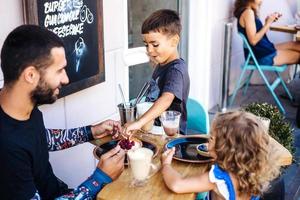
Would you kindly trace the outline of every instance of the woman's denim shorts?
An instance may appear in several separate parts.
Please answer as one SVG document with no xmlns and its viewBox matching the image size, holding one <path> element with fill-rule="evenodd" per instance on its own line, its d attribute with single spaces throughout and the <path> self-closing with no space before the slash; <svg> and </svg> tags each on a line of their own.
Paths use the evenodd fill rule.
<svg viewBox="0 0 300 200">
<path fill-rule="evenodd" d="M 273 65 L 274 63 L 274 58 L 277 54 L 276 50 L 275 52 L 259 59 L 257 59 L 258 63 L 261 65 Z"/>
</svg>

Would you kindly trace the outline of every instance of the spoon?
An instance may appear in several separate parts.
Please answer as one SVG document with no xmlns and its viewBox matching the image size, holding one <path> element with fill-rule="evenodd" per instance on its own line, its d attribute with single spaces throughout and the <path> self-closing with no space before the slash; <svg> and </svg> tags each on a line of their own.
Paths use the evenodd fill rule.
<svg viewBox="0 0 300 200">
<path fill-rule="evenodd" d="M 122 88 L 120 84 L 118 84 L 119 89 L 123 103 L 125 110 L 127 108 L 125 99 L 124 94 Z"/>
<path fill-rule="evenodd" d="M 148 82 L 146 82 L 143 86 L 141 90 L 136 98 L 135 103 L 134 101 L 134 105 L 135 107 L 137 103 L 138 104 L 141 100 L 144 95 L 148 90 L 150 86 L 150 83 Z"/>
</svg>

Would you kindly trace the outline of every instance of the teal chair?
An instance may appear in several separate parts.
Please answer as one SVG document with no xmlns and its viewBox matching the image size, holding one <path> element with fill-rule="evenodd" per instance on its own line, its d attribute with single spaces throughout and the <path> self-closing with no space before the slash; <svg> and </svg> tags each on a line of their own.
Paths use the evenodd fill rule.
<svg viewBox="0 0 300 200">
<path fill-rule="evenodd" d="M 207 110 L 203 107 L 201 103 L 191 98 L 188 98 L 187 103 L 187 124 L 188 134 L 200 134 L 198 133 L 204 134 L 208 134 L 209 132 L 209 118 Z M 208 192 L 203 192 L 201 193 L 197 193 L 196 200 L 205 200 L 207 195 L 208 195 Z"/>
<path fill-rule="evenodd" d="M 210 194 L 207 192 L 203 192 L 201 193 L 197 193 L 195 200 L 206 200 L 208 195 Z"/>
<path fill-rule="evenodd" d="M 188 97 L 187 104 L 187 124 L 188 134 L 201 133 L 208 134 L 209 132 L 209 118 L 207 110 L 198 102 L 196 100 L 189 98 Z"/>
<path fill-rule="evenodd" d="M 239 89 L 245 86 L 243 93 L 244 94 L 245 94 L 248 88 L 252 76 L 255 69 L 259 73 L 268 89 L 272 95 L 280 111 L 284 114 L 285 114 L 285 110 L 283 107 L 274 91 L 277 86 L 281 83 L 290 100 L 291 100 L 292 102 L 293 98 L 285 83 L 282 78 L 281 79 L 280 73 L 284 72 L 287 68 L 287 65 L 278 66 L 260 65 L 259 65 L 255 56 L 245 36 L 241 33 L 238 34 L 242 37 L 244 48 L 248 49 L 249 53 L 247 58 L 246 58 L 245 62 L 242 66 L 242 72 L 234 90 L 234 91 L 230 100 L 230 106 L 232 105 Z M 276 80 L 271 84 L 270 83 L 267 79 L 264 73 L 264 71 L 269 71 L 274 72 L 277 76 Z M 250 72 L 248 76 L 244 82 L 243 79 L 243 75 L 244 77 L 246 71 L 250 71 Z"/>
</svg>

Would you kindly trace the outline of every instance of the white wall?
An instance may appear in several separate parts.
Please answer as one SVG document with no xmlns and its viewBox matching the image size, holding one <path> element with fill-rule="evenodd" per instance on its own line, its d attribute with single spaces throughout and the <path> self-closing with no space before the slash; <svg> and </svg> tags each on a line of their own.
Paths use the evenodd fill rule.
<svg viewBox="0 0 300 200">
<path fill-rule="evenodd" d="M 221 94 L 220 86 L 222 79 L 221 68 L 222 70 L 223 48 L 224 39 L 225 25 L 226 23 L 230 22 L 232 15 L 231 16 L 232 10 L 232 0 L 225 0 L 221 1 L 217 0 L 211 0 L 211 7 L 214 13 L 218 13 L 218 15 L 214 15 L 210 18 L 211 30 L 211 38 L 210 43 L 212 47 L 210 51 L 211 55 L 210 74 L 209 91 L 213 91 L 215 92 L 210 92 L 209 96 L 210 100 L 209 108 L 210 108 L 219 103 Z"/>
<path fill-rule="evenodd" d="M 231 0 L 214 0 L 206 1 L 190 0 L 189 21 L 189 40 L 188 44 L 189 48 L 188 62 L 190 79 L 191 79 L 191 84 L 190 97 L 194 98 L 201 102 L 207 109 L 212 107 L 218 103 L 220 94 L 219 87 L 222 53 L 224 25 L 230 15 Z"/>
<path fill-rule="evenodd" d="M 125 65 L 123 61 L 124 33 L 124 6 L 124 0 L 103 0 L 104 24 L 105 70 L 105 82 L 94 86 L 82 91 L 73 94 L 59 100 L 53 104 L 40 107 L 44 115 L 44 119 L 46 127 L 57 128 L 71 128 L 86 125 L 109 118 L 117 118 L 117 109 L 116 105 L 121 101 L 117 93 L 117 82 L 124 84 L 125 72 Z M 75 187 L 88 177 L 95 167 L 96 162 L 92 154 L 93 145 L 86 143 L 63 151 L 50 153 L 50 158 L 55 174 L 64 181 L 71 187 Z M 10 19 L 1 21 L 0 42 L 1 47 L 7 35 L 13 28 L 23 23 L 22 16 L 22 5 L 20 0 L 9 0 L 11 1 L 0 0 L 0 19 Z M 3 80 L 2 74 L 0 74 L 0 80 Z"/>
<path fill-rule="evenodd" d="M 210 42 L 210 25 L 208 20 L 210 16 L 209 9 L 209 1 L 190 0 L 189 3 L 190 4 L 189 11 L 189 19 L 188 52 L 188 58 L 187 63 L 189 71 L 190 81 L 190 92 L 189 96 L 199 101 L 207 108 L 209 104 L 209 80 L 210 68 L 209 70 L 210 63 L 210 59 L 211 55 L 208 53 L 211 47 Z"/>
<path fill-rule="evenodd" d="M 4 41 L 8 33 L 15 27 L 21 24 L 22 24 L 23 20 L 22 19 L 22 8 L 21 1 L 15 0 L 8 1 L 2 0 L 0 0 L 0 18 L 5 20 L 1 20 L 0 42 L 0 47 L 2 47 Z M 3 85 L 3 75 L 1 69 L 0 72 L 0 89 Z M 1 63 L 1 59 L 0 61 Z"/>
<path fill-rule="evenodd" d="M 292 15 L 294 16 L 297 10 L 298 5 L 298 3 L 300 7 L 300 1 L 298 0 L 286 0 L 290 9 Z"/>
</svg>

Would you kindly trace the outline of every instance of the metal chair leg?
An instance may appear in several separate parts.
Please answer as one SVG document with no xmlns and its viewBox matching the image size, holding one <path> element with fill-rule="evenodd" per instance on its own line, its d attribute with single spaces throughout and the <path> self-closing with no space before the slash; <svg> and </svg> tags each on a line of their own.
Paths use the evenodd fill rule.
<svg viewBox="0 0 300 200">
<path fill-rule="evenodd" d="M 258 69 L 258 71 L 262 77 L 267 86 L 268 89 L 271 93 L 276 103 L 279 108 L 280 111 L 284 114 L 286 113 L 284 108 L 283 107 L 274 91 L 275 87 L 273 90 L 272 88 L 266 77 L 263 73 L 261 69 Z"/>
<path fill-rule="evenodd" d="M 229 105 L 232 106 L 233 103 L 238 91 L 240 87 L 240 85 L 242 81 L 242 79 L 245 73 L 246 69 L 246 67 L 243 67 L 243 69 L 239 79 L 237 83 L 233 93 L 230 99 L 230 101 Z"/>
<path fill-rule="evenodd" d="M 245 87 L 243 93 L 243 95 L 245 95 L 249 86 L 250 82 L 251 79 L 253 74 L 254 70 L 251 70 L 251 71 L 248 77 L 247 78 Z"/>
<path fill-rule="evenodd" d="M 278 72 L 276 72 L 277 75 L 281 82 L 281 84 L 282 84 L 284 89 L 291 101 L 295 100 L 294 99 L 289 90 L 287 86 L 283 80 Z"/>
<path fill-rule="evenodd" d="M 294 74 L 293 75 L 293 79 L 295 79 L 297 74 L 298 69 L 298 65 L 300 64 L 295 64 Z"/>
</svg>

